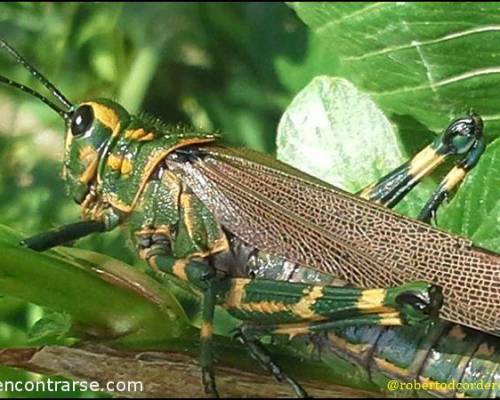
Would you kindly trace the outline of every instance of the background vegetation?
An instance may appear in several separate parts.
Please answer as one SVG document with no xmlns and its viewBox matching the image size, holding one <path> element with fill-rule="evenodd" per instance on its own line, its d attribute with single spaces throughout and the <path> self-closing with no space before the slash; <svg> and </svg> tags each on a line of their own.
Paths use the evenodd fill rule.
<svg viewBox="0 0 500 400">
<path fill-rule="evenodd" d="M 374 180 L 428 143 L 452 118 L 473 108 L 485 117 L 489 151 L 452 203 L 440 215 L 439 226 L 467 236 L 494 250 L 500 250 L 500 209 L 499 122 L 498 74 L 500 6 L 486 3 L 398 3 L 283 4 L 279 3 L 125 3 L 0 3 L 0 35 L 36 66 L 73 101 L 102 96 L 115 98 L 133 112 L 143 110 L 170 122 L 179 122 L 223 132 L 225 143 L 277 154 L 283 159 L 353 191 Z M 25 95 L 1 87 L 0 98 L 0 222 L 28 236 L 78 218 L 79 210 L 65 195 L 60 175 L 62 153 L 63 127 L 55 113 Z M 0 299 L 0 348 L 30 344 L 30 328 L 47 312 L 39 307 L 8 296 Z M 143 269 L 124 235 L 118 232 L 79 241 L 78 246 L 101 252 Z M 5 56 L 0 56 L 0 74 L 40 87 L 28 74 Z M 415 216 L 418 206 L 439 178 L 439 174 L 424 183 L 417 193 L 398 209 Z M 22 372 L 1 368 L 0 379 L 33 379 Z M 311 162 L 321 149 L 321 157 L 333 162 L 316 170 Z M 321 75 L 339 77 L 343 80 L 311 80 Z M 308 123 L 307 114 L 324 123 L 320 126 Z M 367 103 L 365 93 L 374 101 Z"/>
</svg>

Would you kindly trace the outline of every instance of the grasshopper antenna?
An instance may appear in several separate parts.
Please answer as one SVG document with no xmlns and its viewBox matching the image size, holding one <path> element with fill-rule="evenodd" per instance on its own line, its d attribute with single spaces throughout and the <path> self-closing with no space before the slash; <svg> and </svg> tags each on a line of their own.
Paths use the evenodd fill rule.
<svg viewBox="0 0 500 400">
<path fill-rule="evenodd" d="M 28 87 L 25 86 L 17 82 L 0 75 L 0 82 L 16 88 L 35 97 L 39 99 L 55 111 L 66 121 L 70 120 L 70 113 L 63 110 L 55 104 L 42 95 Z"/>
<path fill-rule="evenodd" d="M 16 62 L 20 64 L 36 79 L 51 92 L 51 94 L 55 97 L 67 108 L 71 110 L 73 106 L 71 102 L 46 78 L 36 69 L 31 65 L 7 43 L 0 39 L 0 49 L 5 49 L 11 57 L 13 57 Z M 17 82 L 0 75 L 0 82 L 16 88 L 22 91 L 38 98 L 55 111 L 67 121 L 70 119 L 70 111 L 65 111 L 47 98 L 34 90 Z"/>
</svg>

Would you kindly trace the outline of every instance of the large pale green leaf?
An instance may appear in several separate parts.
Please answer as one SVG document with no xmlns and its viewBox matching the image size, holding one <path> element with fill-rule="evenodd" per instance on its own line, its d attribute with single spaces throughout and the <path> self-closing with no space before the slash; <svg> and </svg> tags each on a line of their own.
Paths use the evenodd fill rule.
<svg viewBox="0 0 500 400">
<path fill-rule="evenodd" d="M 371 99 L 349 82 L 343 79 L 321 76 L 316 78 L 297 95 L 285 112 L 279 124 L 277 140 L 278 156 L 282 161 L 300 168 L 304 171 L 313 174 L 323 180 L 349 191 L 354 192 L 376 179 L 382 174 L 402 163 L 404 157 L 398 145 L 394 127 Z"/>
<path fill-rule="evenodd" d="M 19 244 L 20 237 L 13 231 L 0 224 L 0 294 L 25 300 L 71 316 L 72 326 L 77 337 L 91 336 L 96 340 L 106 340 L 123 345 L 153 345 L 163 341 L 192 333 L 191 327 L 182 308 L 172 294 L 167 288 L 138 270 L 109 257 L 85 250 L 64 248 L 41 253 L 30 250 Z"/>
<path fill-rule="evenodd" d="M 304 3 L 298 2 L 289 4 L 320 39 L 329 45 L 331 62 L 339 62 L 337 74 L 350 80 L 367 93 L 385 111 L 412 116 L 434 131 L 441 131 L 451 118 L 472 108 L 481 114 L 487 122 L 487 135 L 494 137 L 499 136 L 500 120 L 500 100 L 497 89 L 500 83 L 500 3 L 461 2 L 445 3 L 396 2 L 359 3 Z"/>
<path fill-rule="evenodd" d="M 279 159 L 336 186 L 353 193 L 376 180 L 405 161 L 408 157 L 401 149 L 396 128 L 370 98 L 345 79 L 322 76 L 316 78 L 300 92 L 296 96 L 283 115 L 278 128 L 277 145 Z M 412 215 L 416 214 L 430 192 L 427 186 L 411 196 L 403 210 Z"/>
</svg>

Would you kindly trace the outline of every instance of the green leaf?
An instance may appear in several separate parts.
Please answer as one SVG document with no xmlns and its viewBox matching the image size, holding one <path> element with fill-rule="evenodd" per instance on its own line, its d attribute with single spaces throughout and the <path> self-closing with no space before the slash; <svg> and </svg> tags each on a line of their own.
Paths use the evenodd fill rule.
<svg viewBox="0 0 500 400">
<path fill-rule="evenodd" d="M 376 180 L 405 161 L 406 155 L 402 152 L 395 127 L 370 98 L 345 79 L 322 77 L 316 78 L 297 95 L 285 112 L 279 124 L 277 142 L 279 159 L 336 186 L 353 193 Z M 408 198 L 406 212 L 415 215 L 429 193 L 429 189 L 425 187 Z"/>
<path fill-rule="evenodd" d="M 289 4 L 322 41 L 330 46 L 330 61 L 339 63 L 337 74 L 350 80 L 359 88 L 371 95 L 372 99 L 385 111 L 413 117 L 435 131 L 440 131 L 454 117 L 467 111 L 471 108 L 483 116 L 486 122 L 486 133 L 491 137 L 498 137 L 500 129 L 500 100 L 497 89 L 500 83 L 500 67 L 498 60 L 500 53 L 500 7 L 498 3 L 465 2 L 428 4 L 417 2 L 338 3 L 304 3 L 299 2 Z"/>
<path fill-rule="evenodd" d="M 39 253 L 19 245 L 20 236 L 9 229 L 0 225 L 0 288 L 1 294 L 18 298 L 71 316 L 73 331 L 81 337 L 92 337 L 96 340 L 103 340 L 124 346 L 153 346 L 173 338 L 190 337 L 193 333 L 190 323 L 178 302 L 165 287 L 142 272 L 109 257 L 89 251 L 75 248 L 60 248 L 56 251 Z"/>
<path fill-rule="evenodd" d="M 54 344 L 65 345 L 70 345 L 73 341 L 68 341 L 66 337 L 70 335 L 72 324 L 72 319 L 67 313 L 48 312 L 45 316 L 38 320 L 31 328 L 29 332 L 30 341 L 30 345 L 35 346 L 43 344 L 44 345 Z"/>
</svg>

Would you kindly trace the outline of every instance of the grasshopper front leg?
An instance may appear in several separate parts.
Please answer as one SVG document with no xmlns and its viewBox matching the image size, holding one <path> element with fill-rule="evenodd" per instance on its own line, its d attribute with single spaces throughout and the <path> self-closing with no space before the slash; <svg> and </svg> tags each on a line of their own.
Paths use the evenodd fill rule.
<svg viewBox="0 0 500 400">
<path fill-rule="evenodd" d="M 216 386 L 214 372 L 213 339 L 213 323 L 217 294 L 217 288 L 215 284 L 218 278 L 215 269 L 210 265 L 206 263 L 181 259 L 175 260 L 167 254 L 165 244 L 161 238 L 159 243 L 152 244 L 145 248 L 140 248 L 140 254 L 154 270 L 166 272 L 182 280 L 188 281 L 196 286 L 202 293 L 202 325 L 200 331 L 200 353 L 199 358 L 201 369 L 202 384 L 206 393 L 214 397 L 219 397 Z"/>
<path fill-rule="evenodd" d="M 100 233 L 111 230 L 118 226 L 123 216 L 118 212 L 112 208 L 107 208 L 102 212 L 102 217 L 99 221 L 93 220 L 86 220 L 64 225 L 50 231 L 44 232 L 22 240 L 20 244 L 36 251 L 44 251 L 57 246 L 67 244 L 95 233 Z"/>
<path fill-rule="evenodd" d="M 215 383 L 214 368 L 213 341 L 213 323 L 216 300 L 216 289 L 214 286 L 214 277 L 212 276 L 207 278 L 206 283 L 207 288 L 203 291 L 202 314 L 202 324 L 200 334 L 200 360 L 202 375 L 202 382 L 206 393 L 211 394 L 218 398 L 218 394 Z"/>
<path fill-rule="evenodd" d="M 106 224 L 102 222 L 92 221 L 82 221 L 62 226 L 56 229 L 46 232 L 44 232 L 22 240 L 21 244 L 26 246 L 31 249 L 37 251 L 44 251 L 57 246 L 66 244 L 73 241 L 87 236 L 94 233 L 103 232 L 107 230 Z"/>
</svg>

